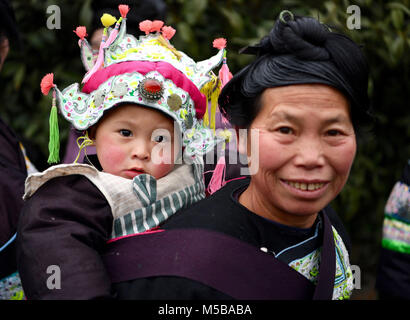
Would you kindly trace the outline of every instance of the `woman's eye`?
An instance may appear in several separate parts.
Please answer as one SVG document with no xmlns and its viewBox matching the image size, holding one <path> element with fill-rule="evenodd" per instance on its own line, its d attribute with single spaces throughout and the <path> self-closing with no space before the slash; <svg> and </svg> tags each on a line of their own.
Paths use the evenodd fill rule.
<svg viewBox="0 0 410 320">
<path fill-rule="evenodd" d="M 293 132 L 293 130 L 289 127 L 281 127 L 277 130 L 281 133 L 284 134 L 292 134 Z"/>
<path fill-rule="evenodd" d="M 328 130 L 327 133 L 327 135 L 332 136 L 337 136 L 342 134 L 342 132 L 338 130 L 334 129 L 330 130 Z"/>
<path fill-rule="evenodd" d="M 120 131 L 119 129 L 119 132 L 122 136 L 127 137 L 128 137 L 132 136 L 132 132 L 129 130 L 125 129 L 121 129 Z"/>
</svg>

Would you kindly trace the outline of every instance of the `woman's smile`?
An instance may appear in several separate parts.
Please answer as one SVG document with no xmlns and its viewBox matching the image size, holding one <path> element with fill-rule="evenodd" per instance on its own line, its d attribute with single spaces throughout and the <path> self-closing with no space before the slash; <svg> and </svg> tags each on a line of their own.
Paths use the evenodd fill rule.
<svg viewBox="0 0 410 320">
<path fill-rule="evenodd" d="M 279 180 L 286 190 L 292 194 L 300 198 L 300 197 L 308 199 L 316 199 L 321 197 L 326 191 L 329 185 L 329 182 L 322 181 L 314 182 L 309 182 L 301 180 L 300 181 L 292 180 L 285 180 L 281 179 Z"/>
</svg>

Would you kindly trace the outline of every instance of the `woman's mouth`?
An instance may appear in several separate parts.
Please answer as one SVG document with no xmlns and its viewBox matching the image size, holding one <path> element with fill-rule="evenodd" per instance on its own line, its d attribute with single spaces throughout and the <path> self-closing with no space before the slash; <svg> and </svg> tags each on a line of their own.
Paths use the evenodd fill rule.
<svg viewBox="0 0 410 320">
<path fill-rule="evenodd" d="M 295 188 L 300 190 L 307 191 L 305 190 L 312 191 L 317 190 L 323 187 L 325 183 L 324 182 L 314 183 L 299 182 L 289 181 L 284 180 L 286 181 L 284 182 Z"/>
<path fill-rule="evenodd" d="M 299 196 L 306 198 L 316 198 L 321 196 L 325 191 L 329 185 L 329 181 L 320 180 L 312 181 L 282 180 L 281 178 L 281 182 L 287 190 Z"/>
</svg>

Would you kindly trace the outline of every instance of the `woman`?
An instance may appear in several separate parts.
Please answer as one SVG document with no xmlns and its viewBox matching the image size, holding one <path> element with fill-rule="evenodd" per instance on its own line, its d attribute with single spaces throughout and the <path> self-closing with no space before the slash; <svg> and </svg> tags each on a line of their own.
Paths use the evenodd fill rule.
<svg viewBox="0 0 410 320">
<path fill-rule="evenodd" d="M 0 228 L 0 300 L 9 299 L 19 299 L 24 298 L 19 276 L 17 272 L 16 257 L 16 249 L 15 242 L 17 226 L 21 209 L 23 205 L 24 182 L 28 174 L 37 170 L 27 158 L 25 149 L 15 133 L 0 117 Z M 0 71 L 9 52 L 10 44 L 18 45 L 20 41 L 19 35 L 13 10 L 8 0 L 0 0 Z"/>
<path fill-rule="evenodd" d="M 270 33 L 255 46 L 245 48 L 244 53 L 256 54 L 256 59 L 242 70 L 224 87 L 219 100 L 222 111 L 235 127 L 248 129 L 247 142 L 241 144 L 242 151 L 247 153 L 252 167 L 250 179 L 233 181 L 208 198 L 174 216 L 153 233 L 139 236 L 137 242 L 133 237 L 118 240 L 106 254 L 111 270 L 116 270 L 112 277 L 119 298 L 159 299 L 342 299 L 350 297 L 353 287 L 348 250 L 348 240 L 343 226 L 335 213 L 327 205 L 339 194 L 346 182 L 356 153 L 356 135 L 358 128 L 368 120 L 368 101 L 367 92 L 368 70 L 366 61 L 359 47 L 347 37 L 330 29 L 313 18 L 296 16 L 283 10 Z M 134 257 L 136 269 L 121 274 L 123 258 Z"/>
<path fill-rule="evenodd" d="M 385 207 L 385 214 L 383 224 L 383 233 L 376 284 L 378 292 L 379 299 L 387 300 L 400 299 L 409 299 L 410 295 L 410 187 L 410 158 L 407 163 L 400 178 L 395 184 L 390 194 Z"/>
</svg>

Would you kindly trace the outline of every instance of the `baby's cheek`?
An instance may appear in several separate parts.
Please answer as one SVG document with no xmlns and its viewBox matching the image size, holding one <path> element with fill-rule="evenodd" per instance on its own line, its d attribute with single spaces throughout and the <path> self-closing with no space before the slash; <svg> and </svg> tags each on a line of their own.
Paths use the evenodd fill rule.
<svg viewBox="0 0 410 320">
<path fill-rule="evenodd" d="M 170 144 L 161 144 L 154 146 L 151 151 L 151 161 L 156 164 L 163 163 L 165 164 L 169 164 L 174 162 L 174 158 L 173 153 L 174 153 L 173 146 Z"/>
<path fill-rule="evenodd" d="M 97 149 L 97 153 L 99 161 L 104 171 L 109 173 L 116 174 L 122 169 L 122 165 L 126 156 L 124 151 L 120 148 L 114 147 L 116 146 L 110 146 L 112 147 L 107 147 L 102 150 Z"/>
<path fill-rule="evenodd" d="M 174 167 L 174 164 L 170 164 L 160 163 L 162 164 L 153 165 L 152 171 L 152 175 L 157 179 L 161 178 L 165 176 L 170 172 L 171 172 Z"/>
</svg>

